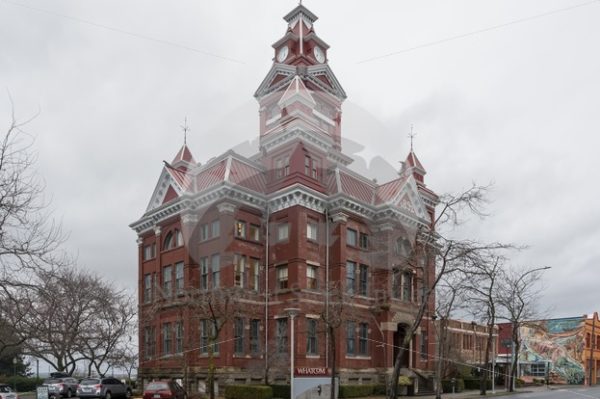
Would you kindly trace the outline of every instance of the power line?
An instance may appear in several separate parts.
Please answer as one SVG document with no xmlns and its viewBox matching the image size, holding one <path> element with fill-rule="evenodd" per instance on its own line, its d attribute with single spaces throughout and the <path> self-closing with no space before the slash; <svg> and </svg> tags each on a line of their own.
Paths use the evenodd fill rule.
<svg viewBox="0 0 600 399">
<path fill-rule="evenodd" d="M 133 32 L 105 25 L 91 21 L 45 9 L 35 7 L 14 1 L 8 0 L 0 0 L 1 2 L 39 12 L 66 19 L 80 23 L 90 25 L 95 27 L 126 35 L 133 37 L 166 45 L 198 53 L 207 56 L 239 64 L 245 64 L 243 61 L 202 50 L 178 43 Z"/>
<path fill-rule="evenodd" d="M 593 4 L 600 4 L 600 0 L 592 0 L 587 2 L 578 4 L 571 6 L 553 10 L 539 14 L 514 20 L 504 23 L 473 31 L 426 43 L 396 51 L 386 54 L 358 61 L 357 64 L 362 64 L 393 56 L 423 48 L 429 47 L 464 38 L 470 36 L 495 30 L 541 18 Z"/>
</svg>

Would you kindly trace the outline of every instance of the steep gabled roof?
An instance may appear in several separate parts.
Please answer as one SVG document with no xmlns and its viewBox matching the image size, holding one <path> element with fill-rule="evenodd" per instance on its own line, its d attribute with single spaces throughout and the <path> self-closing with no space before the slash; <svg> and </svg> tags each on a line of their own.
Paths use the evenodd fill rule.
<svg viewBox="0 0 600 399">
<path fill-rule="evenodd" d="M 411 150 L 408 155 L 405 162 L 406 166 L 414 168 L 418 170 L 423 175 L 427 174 L 425 169 L 421 163 L 412 149 Z"/>
<path fill-rule="evenodd" d="M 178 152 L 175 157 L 171 163 L 173 165 L 174 165 L 181 161 L 192 164 L 196 164 L 196 161 L 195 161 L 193 156 L 187 145 L 188 144 L 184 144 Z"/>
</svg>

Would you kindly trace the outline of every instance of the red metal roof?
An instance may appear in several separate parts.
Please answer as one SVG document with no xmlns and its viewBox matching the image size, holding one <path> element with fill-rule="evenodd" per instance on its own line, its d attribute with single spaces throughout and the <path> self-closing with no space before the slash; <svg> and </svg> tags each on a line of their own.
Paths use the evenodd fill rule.
<svg viewBox="0 0 600 399">
<path fill-rule="evenodd" d="M 172 164 L 176 164 L 178 162 L 182 161 L 194 164 L 196 164 L 196 162 L 191 152 L 185 143 L 178 152 L 174 159 L 173 158 Z"/>
<path fill-rule="evenodd" d="M 226 161 L 225 159 L 212 166 L 200 172 L 196 177 L 196 190 L 199 192 L 211 187 L 219 183 L 224 181 L 226 166 Z"/>
</svg>

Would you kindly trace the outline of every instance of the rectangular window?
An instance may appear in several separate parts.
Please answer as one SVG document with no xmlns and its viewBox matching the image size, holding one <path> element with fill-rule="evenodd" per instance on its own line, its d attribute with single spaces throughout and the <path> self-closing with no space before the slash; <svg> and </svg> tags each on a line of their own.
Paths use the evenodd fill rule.
<svg viewBox="0 0 600 399">
<path fill-rule="evenodd" d="M 144 284 L 143 299 L 144 303 L 150 303 L 152 300 L 152 275 L 149 273 L 144 275 Z"/>
<path fill-rule="evenodd" d="M 220 233 L 220 221 L 218 220 L 216 220 L 211 223 L 211 236 L 212 238 L 219 237 Z"/>
<path fill-rule="evenodd" d="M 357 244 L 357 231 L 352 229 L 349 229 L 349 227 L 346 231 L 346 241 L 347 245 L 354 246 L 358 245 Z"/>
<path fill-rule="evenodd" d="M 176 278 L 175 282 L 176 290 L 176 294 L 181 296 L 184 292 L 184 263 L 182 262 L 178 262 L 175 266 Z"/>
<path fill-rule="evenodd" d="M 359 290 L 358 294 L 362 296 L 367 296 L 368 294 L 368 266 L 366 265 L 361 264 L 359 267 Z"/>
<path fill-rule="evenodd" d="M 249 239 L 255 241 L 260 241 L 260 226 L 254 224 L 250 224 L 249 229 Z"/>
<path fill-rule="evenodd" d="M 284 289 L 288 288 L 288 269 L 287 265 L 283 266 L 279 266 L 276 268 L 277 278 L 277 288 L 280 289 Z"/>
<path fill-rule="evenodd" d="M 243 288 L 245 283 L 245 272 L 246 256 L 238 254 L 234 254 L 234 284 L 235 286 Z"/>
<path fill-rule="evenodd" d="M 244 354 L 244 320 L 241 318 L 234 318 L 234 353 L 239 354 Z"/>
<path fill-rule="evenodd" d="M 398 269 L 393 269 L 392 284 L 392 294 L 393 298 L 400 299 L 401 299 L 401 289 L 402 275 Z"/>
<path fill-rule="evenodd" d="M 354 294 L 355 292 L 355 281 L 356 267 L 356 263 L 351 261 L 347 261 L 346 268 L 346 292 L 350 294 Z"/>
<path fill-rule="evenodd" d="M 318 289 L 317 268 L 318 267 L 312 266 L 307 266 L 307 288 L 310 289 Z"/>
<path fill-rule="evenodd" d="M 204 290 L 208 290 L 208 281 L 209 273 L 208 268 L 209 270 L 208 263 L 208 257 L 203 257 L 201 258 L 200 259 L 200 288 Z"/>
<path fill-rule="evenodd" d="M 278 225 L 277 232 L 277 240 L 280 241 L 287 240 L 289 236 L 289 227 L 288 223 L 282 223 Z"/>
<path fill-rule="evenodd" d="M 317 241 L 318 235 L 318 224 L 313 222 L 308 222 L 307 225 L 307 239 L 315 241 Z"/>
<path fill-rule="evenodd" d="M 171 354 L 172 350 L 172 346 L 171 348 L 172 343 L 171 328 L 171 323 L 163 323 L 162 329 L 163 343 L 163 355 L 166 355 Z"/>
<path fill-rule="evenodd" d="M 356 327 L 354 322 L 347 322 L 346 329 L 346 354 L 349 355 L 355 355 L 355 333 Z"/>
<path fill-rule="evenodd" d="M 175 323 L 175 353 L 182 353 L 183 351 L 183 322 L 180 321 Z"/>
<path fill-rule="evenodd" d="M 202 224 L 200 227 L 200 239 L 201 241 L 205 241 L 209 239 L 209 228 L 208 224 Z"/>
<path fill-rule="evenodd" d="M 276 349 L 277 353 L 288 353 L 288 322 L 287 318 L 277 318 L 276 321 Z"/>
<path fill-rule="evenodd" d="M 172 267 L 170 266 L 165 266 L 163 269 L 163 296 L 166 297 L 171 297 L 172 295 Z"/>
<path fill-rule="evenodd" d="M 211 256 L 211 260 L 212 282 L 212 288 L 219 288 L 220 286 L 220 256 L 219 254 L 215 254 Z"/>
<path fill-rule="evenodd" d="M 200 353 L 208 353 L 210 344 L 212 341 L 212 353 L 219 353 L 219 345 L 217 339 L 215 327 L 213 321 L 209 319 L 201 319 L 200 322 Z"/>
<path fill-rule="evenodd" d="M 147 260 L 155 258 L 156 254 L 156 245 L 157 244 L 154 243 L 144 246 L 143 253 L 143 260 Z"/>
<path fill-rule="evenodd" d="M 305 156 L 305 172 L 304 170 L 305 175 L 310 176 L 311 170 L 311 159 L 309 156 Z"/>
<path fill-rule="evenodd" d="M 423 330 L 421 333 L 421 347 L 420 352 L 422 360 L 423 359 L 428 359 L 428 340 L 427 331 Z"/>
<path fill-rule="evenodd" d="M 412 299 L 412 273 L 408 272 L 407 273 L 403 273 L 402 278 L 402 299 L 405 301 L 411 301 Z"/>
<path fill-rule="evenodd" d="M 257 292 L 260 290 L 260 260 L 255 258 L 251 258 L 250 261 L 250 289 L 252 289 Z"/>
<path fill-rule="evenodd" d="M 241 238 L 246 238 L 246 223 L 243 221 L 236 221 L 235 224 L 235 236 Z"/>
<path fill-rule="evenodd" d="M 250 352 L 253 354 L 258 354 L 260 351 L 260 319 L 252 319 L 250 322 Z"/>
<path fill-rule="evenodd" d="M 310 355 L 318 355 L 317 336 L 317 319 L 307 319 L 307 348 L 306 353 Z"/>
<path fill-rule="evenodd" d="M 155 354 L 155 345 L 156 345 L 154 333 L 154 328 L 152 327 L 145 327 L 144 330 L 144 349 L 145 359 L 151 359 Z"/>
<path fill-rule="evenodd" d="M 369 237 L 368 235 L 364 233 L 360 233 L 359 238 L 359 247 L 362 249 L 368 249 L 369 243 Z"/>
<path fill-rule="evenodd" d="M 368 355 L 368 324 L 366 323 L 360 323 L 359 326 L 359 341 L 358 352 L 359 354 L 364 356 Z"/>
<path fill-rule="evenodd" d="M 318 171 L 319 167 L 319 163 L 318 161 L 313 159 L 312 162 L 312 175 L 311 173 L 312 178 L 317 179 L 319 178 L 319 173 Z"/>
</svg>

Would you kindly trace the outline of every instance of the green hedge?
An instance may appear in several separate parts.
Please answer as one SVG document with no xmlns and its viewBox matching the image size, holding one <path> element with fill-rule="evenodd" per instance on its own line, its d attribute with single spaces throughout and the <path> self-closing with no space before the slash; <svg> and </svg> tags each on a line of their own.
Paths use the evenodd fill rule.
<svg viewBox="0 0 600 399">
<path fill-rule="evenodd" d="M 442 388 L 444 393 L 452 393 L 452 381 L 448 379 L 444 379 L 446 380 L 442 380 Z M 464 390 L 465 386 L 463 379 L 457 378 L 455 380 L 455 391 L 456 393 L 461 392 Z"/>
<path fill-rule="evenodd" d="M 12 387 L 16 386 L 17 392 L 26 392 L 35 391 L 37 386 L 43 382 L 43 379 L 34 378 L 19 376 L 9 376 L 5 377 L 0 377 L 0 382 L 5 383 Z"/>
<path fill-rule="evenodd" d="M 343 385 L 339 387 L 339 398 L 350 398 L 370 396 L 373 395 L 376 389 L 380 389 L 378 385 L 373 385 L 369 384 L 367 385 Z"/>
<path fill-rule="evenodd" d="M 269 385 L 272 389 L 274 399 L 275 398 L 286 399 L 290 399 L 290 386 L 288 385 Z"/>
<path fill-rule="evenodd" d="M 225 388 L 225 399 L 273 399 L 273 391 L 270 386 L 260 385 L 230 385 Z"/>
<path fill-rule="evenodd" d="M 469 379 L 465 378 L 464 381 L 464 388 L 468 390 L 479 390 L 481 385 L 480 379 L 475 379 L 471 378 Z M 491 389 L 491 380 L 487 380 L 486 383 L 486 389 Z"/>
<path fill-rule="evenodd" d="M 373 394 L 375 395 L 379 395 L 383 396 L 387 394 L 387 388 L 385 384 L 376 384 L 378 385 L 374 385 Z"/>
</svg>

